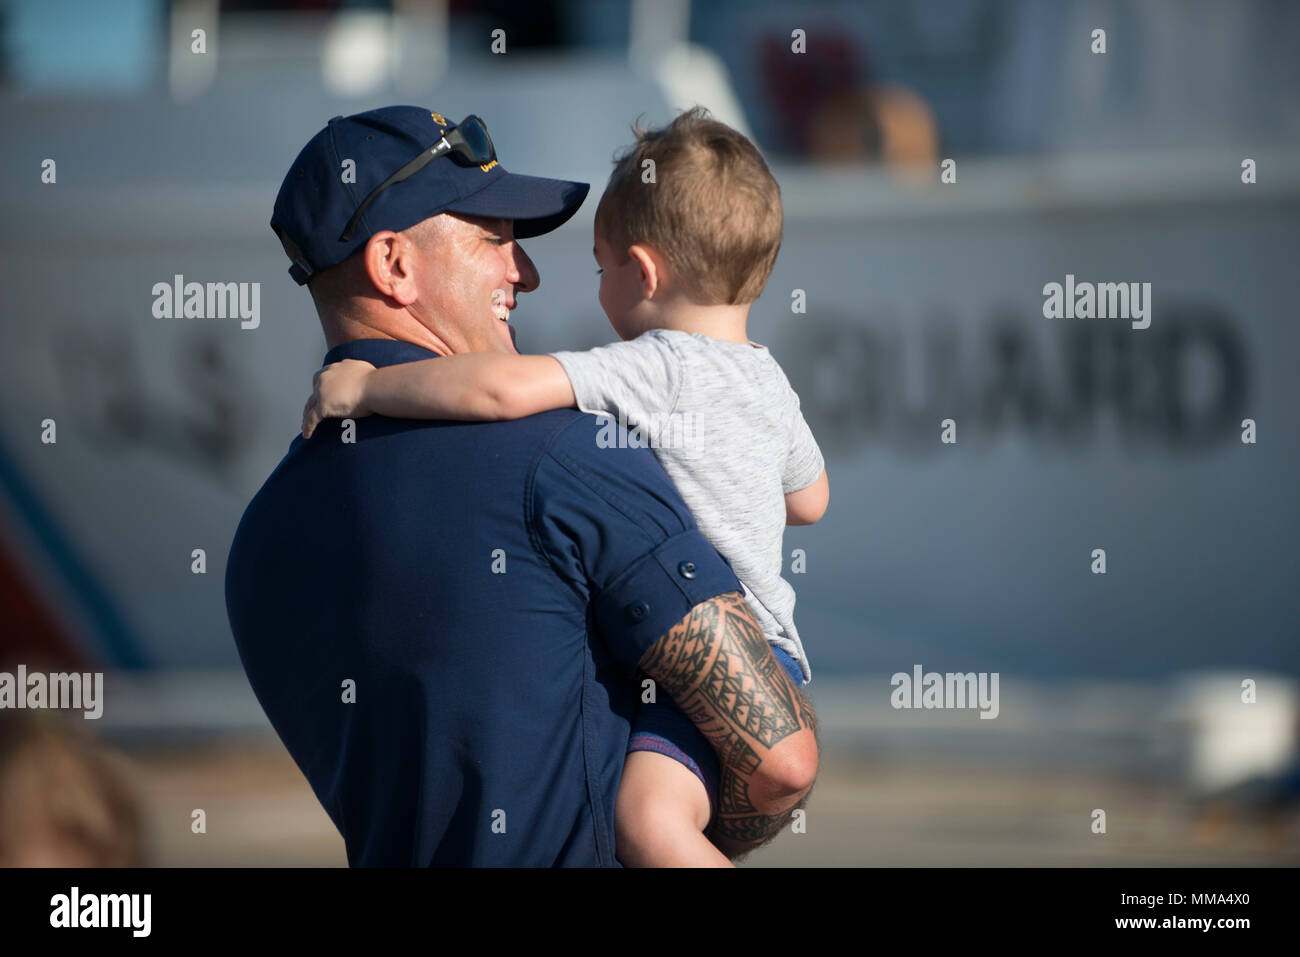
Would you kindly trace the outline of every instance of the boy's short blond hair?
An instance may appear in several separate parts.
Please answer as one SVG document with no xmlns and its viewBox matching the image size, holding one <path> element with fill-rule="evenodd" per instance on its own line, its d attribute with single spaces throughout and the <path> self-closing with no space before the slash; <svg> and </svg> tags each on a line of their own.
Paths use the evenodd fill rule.
<svg viewBox="0 0 1300 957">
<path fill-rule="evenodd" d="M 755 301 L 767 282 L 780 247 L 783 225 L 779 187 L 755 145 L 737 130 L 710 118 L 702 107 L 687 110 L 662 129 L 650 130 L 634 127 L 636 142 L 618 158 L 596 212 L 596 227 L 623 262 L 631 245 L 646 244 L 664 256 L 692 300 L 702 304 L 737 304 Z M 648 181 L 650 167 L 654 170 L 653 183 Z"/>
</svg>

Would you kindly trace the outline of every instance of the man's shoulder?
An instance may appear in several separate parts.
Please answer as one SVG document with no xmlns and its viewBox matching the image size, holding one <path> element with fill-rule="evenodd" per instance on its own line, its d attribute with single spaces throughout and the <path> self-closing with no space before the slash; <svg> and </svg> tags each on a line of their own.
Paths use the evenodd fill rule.
<svg viewBox="0 0 1300 957">
<path fill-rule="evenodd" d="M 614 417 L 574 412 L 571 418 L 559 423 L 535 458 L 530 480 L 535 495 L 553 491 L 568 496 L 576 494 L 601 499 L 629 515 L 639 515 L 660 510 L 690 515 L 679 493 L 653 451 Z"/>
<path fill-rule="evenodd" d="M 635 473 L 649 468 L 656 474 L 662 471 L 653 453 L 640 440 L 636 440 L 618 420 L 607 414 L 593 414 L 571 410 L 563 410 L 568 417 L 552 424 L 542 452 L 566 465 L 578 466 L 598 472 L 618 472 Z"/>
<path fill-rule="evenodd" d="M 625 432 L 619 429 L 618 423 L 607 415 L 587 413 L 574 409 L 548 411 L 519 419 L 481 424 L 493 440 L 509 438 L 533 449 L 537 458 L 547 456 L 586 463 L 612 465 L 614 459 L 624 459 L 616 453 L 632 451 L 649 455 L 653 460 L 653 454 L 627 441 Z M 610 451 L 616 455 L 607 456 Z"/>
<path fill-rule="evenodd" d="M 503 451 L 509 449 L 521 464 L 529 462 L 529 474 L 535 473 L 539 463 L 547 459 L 557 461 L 568 470 L 606 478 L 634 485 L 659 482 L 662 469 L 653 453 L 631 438 L 622 424 L 608 416 L 588 413 L 573 409 L 547 411 L 518 419 L 493 422 L 436 422 L 405 420 L 384 420 L 382 431 L 390 436 L 397 432 L 405 441 L 442 446 L 442 428 L 452 427 L 473 445 L 489 444 Z"/>
<path fill-rule="evenodd" d="M 596 417 L 571 409 L 549 411 L 519 419 L 491 422 L 403 419 L 374 416 L 358 419 L 347 427 L 337 419 L 323 420 L 310 440 L 295 435 L 284 455 L 261 486 L 250 505 L 285 494 L 298 495 L 294 488 L 304 482 L 315 489 L 322 475 L 331 475 L 338 469 L 351 476 L 380 470 L 398 485 L 403 477 L 424 482 L 458 473 L 454 470 L 428 468 L 430 461 L 445 464 L 488 450 L 500 467 L 493 473 L 499 477 L 514 472 L 532 471 L 554 447 L 578 459 L 601 424 Z M 364 487 L 352 482 L 330 488 L 333 497 L 360 491 Z"/>
<path fill-rule="evenodd" d="M 407 446 L 431 445 L 439 446 L 448 441 L 547 447 L 568 429 L 582 429 L 585 424 L 593 428 L 598 424 L 596 418 L 573 409 L 558 409 L 544 412 L 518 419 L 495 421 L 474 421 L 391 418 L 376 416 L 356 420 L 354 432 L 357 447 L 363 448 L 367 439 L 384 438 L 386 448 L 394 441 Z M 307 441 L 316 442 L 319 437 L 325 445 L 337 439 L 338 420 L 327 420 L 320 425 L 320 436 Z M 300 437 L 290 447 L 290 456 L 303 443 Z"/>
</svg>

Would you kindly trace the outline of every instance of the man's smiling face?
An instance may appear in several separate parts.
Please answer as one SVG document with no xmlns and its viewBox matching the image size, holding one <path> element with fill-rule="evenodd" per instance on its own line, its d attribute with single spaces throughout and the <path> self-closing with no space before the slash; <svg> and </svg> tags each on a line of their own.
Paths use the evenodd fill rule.
<svg viewBox="0 0 1300 957">
<path fill-rule="evenodd" d="M 423 324 L 440 337 L 456 352 L 497 351 L 515 353 L 514 332 L 507 319 L 516 302 L 516 294 L 535 290 L 541 282 L 535 266 L 513 237 L 513 221 L 446 213 L 428 219 L 412 229 L 419 251 L 418 300 L 409 307 Z"/>
</svg>

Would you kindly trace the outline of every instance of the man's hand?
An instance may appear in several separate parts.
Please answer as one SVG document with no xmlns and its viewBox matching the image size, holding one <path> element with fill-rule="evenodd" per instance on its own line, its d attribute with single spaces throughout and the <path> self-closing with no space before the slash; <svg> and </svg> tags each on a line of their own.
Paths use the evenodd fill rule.
<svg viewBox="0 0 1300 957">
<path fill-rule="evenodd" d="M 362 360 L 344 359 L 339 362 L 329 364 L 318 370 L 313 379 L 313 393 L 307 402 L 303 412 L 302 435 L 309 439 L 320 422 L 327 418 L 340 418 L 365 416 L 372 413 L 365 401 L 365 391 L 367 379 L 375 370 L 375 366 Z"/>
<path fill-rule="evenodd" d="M 727 857 L 737 857 L 771 840 L 789 820 L 792 809 L 806 797 L 816 778 L 818 755 L 813 710 L 779 665 L 741 593 L 731 592 L 699 604 L 645 653 L 639 667 L 661 685 L 715 747 L 721 766 L 717 820 L 709 836 Z"/>
</svg>

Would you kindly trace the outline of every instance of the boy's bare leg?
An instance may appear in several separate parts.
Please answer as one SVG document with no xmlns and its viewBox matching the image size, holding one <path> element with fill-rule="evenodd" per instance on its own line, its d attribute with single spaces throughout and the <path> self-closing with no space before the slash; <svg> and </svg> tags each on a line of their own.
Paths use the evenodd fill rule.
<svg viewBox="0 0 1300 957">
<path fill-rule="evenodd" d="M 616 801 L 615 819 L 617 857 L 627 867 L 734 867 L 731 861 L 718 850 L 703 833 L 709 822 L 710 806 L 707 792 L 698 777 L 678 761 L 654 751 L 633 751 L 627 755 Z"/>
</svg>

